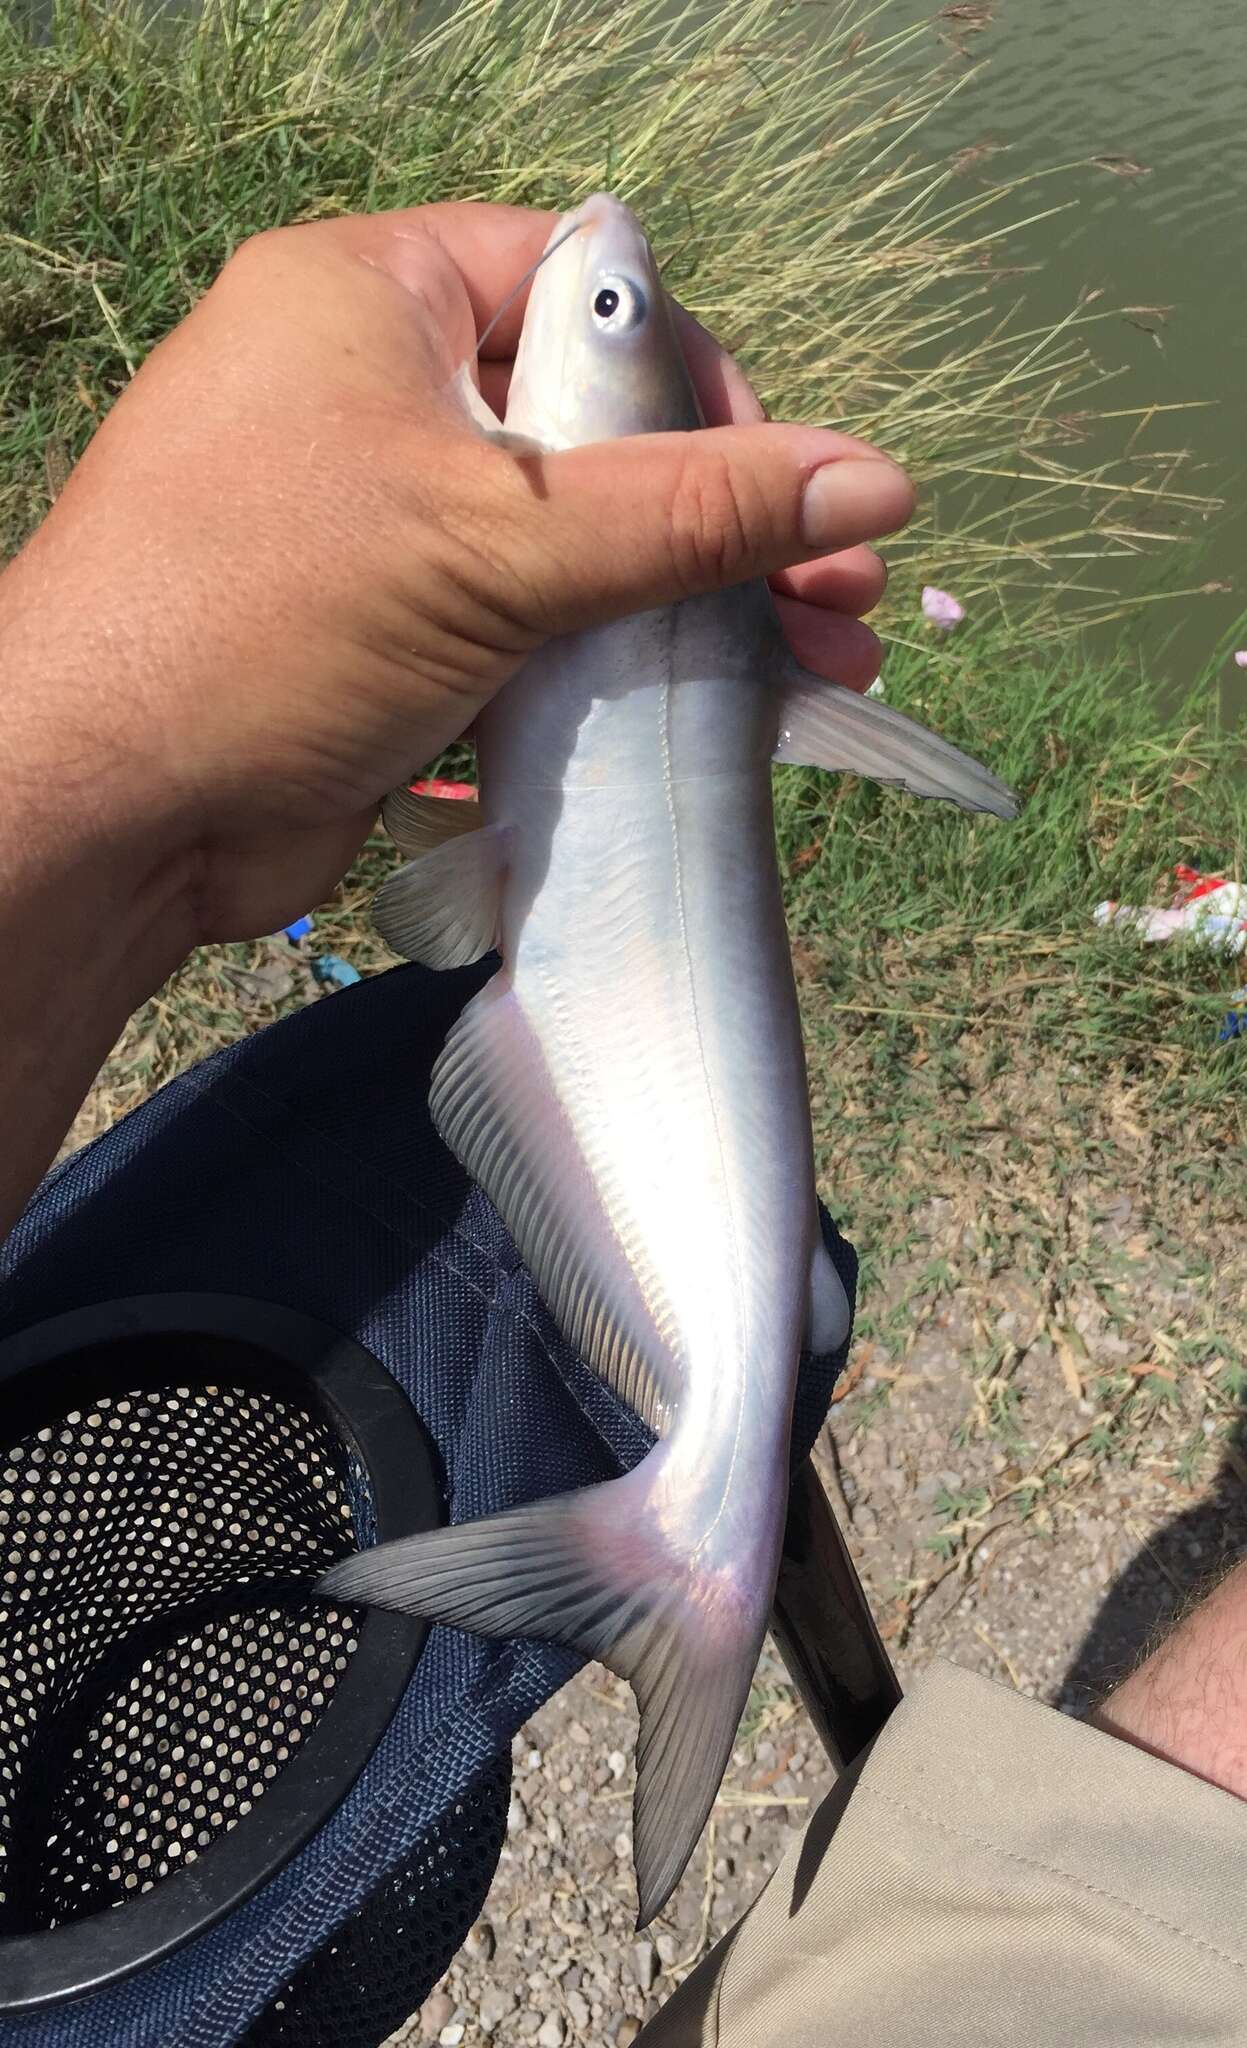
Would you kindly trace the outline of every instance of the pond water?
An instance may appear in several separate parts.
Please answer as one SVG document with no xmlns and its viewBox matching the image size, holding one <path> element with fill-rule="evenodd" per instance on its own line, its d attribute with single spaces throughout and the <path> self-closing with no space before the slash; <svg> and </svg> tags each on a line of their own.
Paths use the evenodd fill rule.
<svg viewBox="0 0 1247 2048">
<path fill-rule="evenodd" d="M 1182 583 L 1226 582 L 1231 590 L 1151 605 L 1137 616 L 1151 653 L 1176 688 L 1196 674 L 1227 634 L 1247 645 L 1247 631 L 1232 633 L 1247 603 L 1247 0 L 997 0 L 973 11 L 949 11 L 931 26 L 932 49 L 955 37 L 975 74 L 924 131 L 923 148 L 941 156 L 986 142 L 999 147 L 968 174 L 994 178 L 1061 164 L 1072 166 L 1029 194 L 1025 208 L 1064 201 L 1065 210 L 1022 231 L 1013 244 L 1020 261 L 1038 266 L 1020 285 L 1027 307 L 1041 319 L 1058 319 L 1081 291 L 1099 288 L 1114 307 L 1164 309 L 1121 313 L 1095 330 L 1099 360 L 1122 371 L 1103 403 L 1124 406 L 1204 401 L 1207 409 L 1172 414 L 1157 446 L 1187 446 L 1199 464 L 1194 486 L 1226 501 L 1207 523 L 1198 560 L 1183 564 Z M 890 0 L 879 25 L 931 19 L 931 0 Z M 1226 661 L 1222 672 L 1228 702 L 1247 708 L 1247 677 Z M 1130 565 L 1117 564 L 1127 588 Z"/>
</svg>

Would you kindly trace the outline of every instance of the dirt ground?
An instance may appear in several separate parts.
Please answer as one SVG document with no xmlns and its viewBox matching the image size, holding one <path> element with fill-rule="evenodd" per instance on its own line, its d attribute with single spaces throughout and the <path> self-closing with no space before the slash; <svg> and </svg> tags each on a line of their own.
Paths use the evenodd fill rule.
<svg viewBox="0 0 1247 2048">
<path fill-rule="evenodd" d="M 1073 1714 L 1124 1671 L 1199 1585 L 1247 1541 L 1247 1461 L 1234 1337 L 1243 1334 L 1247 1266 L 1242 1239 L 1227 1230 L 1214 1163 L 1210 1180 L 1133 1115 L 1129 1095 L 1071 1079 L 1058 1096 L 1040 1073 L 984 1086 L 977 1121 L 993 1132 L 973 1160 L 926 1158 L 930 1194 L 910 1209 L 906 1248 L 861 1303 L 868 1334 L 859 1343 L 817 1459 L 903 1682 L 933 1657 L 949 1658 Z M 475 2048 L 487 2040 L 625 2047 L 705 1950 L 751 1900 L 832 1780 L 816 1738 L 769 1644 L 730 1770 L 699 1850 L 667 1911 L 638 1938 L 629 1847 L 634 1715 L 627 1689 L 595 1666 L 537 1715 L 517 1743 L 510 1833 L 483 1921 L 426 2006 L 394 2040 Z"/>
</svg>

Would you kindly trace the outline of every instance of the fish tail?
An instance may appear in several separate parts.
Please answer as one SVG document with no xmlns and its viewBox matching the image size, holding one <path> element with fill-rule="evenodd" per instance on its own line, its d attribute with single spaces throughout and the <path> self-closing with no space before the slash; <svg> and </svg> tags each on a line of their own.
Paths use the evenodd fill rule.
<svg viewBox="0 0 1247 2048">
<path fill-rule="evenodd" d="M 661 1446 L 624 1478 L 531 1504 L 509 1512 L 377 1546 L 336 1564 L 316 1586 L 320 1597 L 381 1606 L 457 1625 L 491 1637 L 552 1640 L 595 1658 L 631 1683 L 640 1711 L 634 1815 L 634 1856 L 640 1927 L 657 1915 L 679 1880 L 714 1803 L 745 1705 L 769 1614 L 773 1573 L 761 1572 L 747 1590 L 739 1575 L 699 1566 L 695 1553 L 680 1559 L 656 1532 L 651 1495 Z"/>
</svg>

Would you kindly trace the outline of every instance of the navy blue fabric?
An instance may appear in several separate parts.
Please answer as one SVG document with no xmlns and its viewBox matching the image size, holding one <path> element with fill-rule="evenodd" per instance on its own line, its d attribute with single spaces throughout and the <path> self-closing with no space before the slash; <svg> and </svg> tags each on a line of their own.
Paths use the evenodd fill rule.
<svg viewBox="0 0 1247 2048">
<path fill-rule="evenodd" d="M 440 1453 L 452 1520 L 461 1521 L 610 1476 L 643 1455 L 651 1440 L 641 1424 L 576 1359 L 554 1329 L 497 1215 L 436 1138 L 426 1108 L 430 1067 L 450 1024 L 496 963 L 444 975 L 406 967 L 342 992 L 227 1050 L 175 1082 L 47 1179 L 3 1249 L 0 1337 L 70 1308 L 136 1293 L 186 1289 L 254 1296 L 296 1308 L 353 1336 L 385 1364 L 413 1400 Z M 142 1977 L 53 2015 L 0 2023 L 0 2042 L 30 2048 L 224 2048 L 468 1788 L 538 1706 L 574 1672 L 576 1657 L 550 1645 L 496 1643 L 436 1626 L 388 1733 L 332 1820 L 278 1877 L 227 1921 Z M 804 1362 L 796 1422 L 796 1450 L 806 1451 L 824 1415 L 843 1355 Z M 851 1295 L 857 1267 L 852 1252 L 824 1218 L 827 1240 Z"/>
</svg>

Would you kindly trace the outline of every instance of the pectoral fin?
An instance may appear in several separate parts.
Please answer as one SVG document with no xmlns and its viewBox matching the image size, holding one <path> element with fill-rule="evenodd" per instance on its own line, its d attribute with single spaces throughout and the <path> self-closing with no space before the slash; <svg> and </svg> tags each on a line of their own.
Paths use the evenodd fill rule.
<svg viewBox="0 0 1247 2048">
<path fill-rule="evenodd" d="M 547 452 L 539 442 L 527 436 L 508 431 L 484 399 L 474 382 L 469 364 L 465 362 L 451 381 L 451 390 L 477 430 L 495 445 L 511 453 L 521 455 L 543 454 Z"/>
<path fill-rule="evenodd" d="M 1008 820 L 1017 814 L 1018 802 L 1012 791 L 977 761 L 882 700 L 869 698 L 816 676 L 792 660 L 783 668 L 777 760 L 839 772 L 850 771 L 876 782 L 897 785 L 915 795 L 952 801 L 967 811 L 987 811 Z"/>
<path fill-rule="evenodd" d="M 509 835 L 504 826 L 492 825 L 451 837 L 391 876 L 378 895 L 374 909 L 375 926 L 388 946 L 399 955 L 439 970 L 472 964 L 496 945 L 501 890 Z"/>
</svg>

